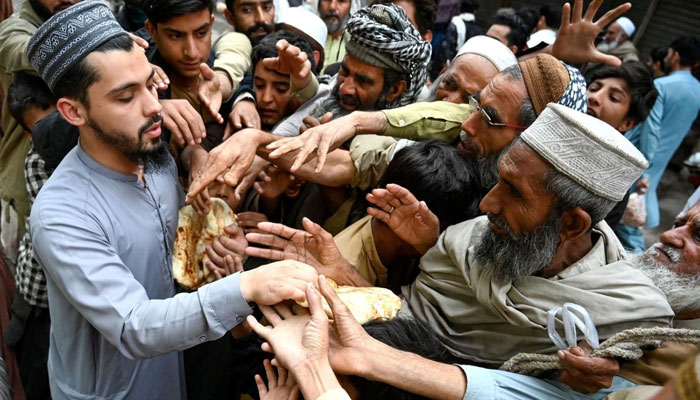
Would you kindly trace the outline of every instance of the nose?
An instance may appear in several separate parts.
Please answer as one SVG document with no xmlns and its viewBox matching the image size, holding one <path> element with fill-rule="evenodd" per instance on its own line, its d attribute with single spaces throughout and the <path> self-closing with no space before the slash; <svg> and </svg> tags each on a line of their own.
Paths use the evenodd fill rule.
<svg viewBox="0 0 700 400">
<path fill-rule="evenodd" d="M 593 105 L 596 106 L 600 104 L 600 97 L 603 90 L 599 90 L 595 92 L 593 92 L 589 91 L 587 95 L 587 100 L 589 105 Z"/>
<path fill-rule="evenodd" d="M 335 0 L 331 0 L 329 7 L 329 10 L 337 12 L 338 6 L 338 2 Z"/>
<path fill-rule="evenodd" d="M 273 100 L 271 87 L 266 87 L 262 90 L 261 97 L 261 102 L 264 104 L 268 104 L 272 102 Z"/>
<path fill-rule="evenodd" d="M 146 89 L 146 93 L 143 113 L 145 117 L 149 118 L 154 115 L 160 113 L 162 110 L 162 106 L 158 100 L 157 94 L 152 93 L 147 87 Z"/>
<path fill-rule="evenodd" d="M 264 22 L 264 14 L 262 8 L 263 7 L 256 7 L 255 9 L 254 20 L 256 24 L 258 24 Z"/>
<path fill-rule="evenodd" d="M 478 128 L 477 127 L 478 123 L 479 113 L 474 110 L 471 115 L 464 121 L 461 127 L 463 131 L 473 137 L 477 135 Z"/>
<path fill-rule="evenodd" d="M 356 94 L 356 89 L 355 87 L 353 78 L 351 76 L 347 76 L 342 83 L 340 83 L 339 91 L 341 95 L 355 96 Z"/>
<path fill-rule="evenodd" d="M 487 193 L 481 201 L 479 205 L 480 210 L 485 213 L 490 213 L 494 215 L 500 215 L 501 211 L 501 203 L 499 199 L 500 181 Z"/>
<path fill-rule="evenodd" d="M 191 36 L 186 39 L 186 40 L 184 44 L 183 53 L 184 56 L 190 59 L 196 58 L 197 54 L 196 47 L 195 38 Z"/>
<path fill-rule="evenodd" d="M 667 245 L 680 249 L 684 247 L 685 242 L 684 235 L 692 234 L 692 232 L 689 232 L 689 227 L 686 225 L 685 225 L 666 231 L 660 236 L 660 242 Z"/>
</svg>

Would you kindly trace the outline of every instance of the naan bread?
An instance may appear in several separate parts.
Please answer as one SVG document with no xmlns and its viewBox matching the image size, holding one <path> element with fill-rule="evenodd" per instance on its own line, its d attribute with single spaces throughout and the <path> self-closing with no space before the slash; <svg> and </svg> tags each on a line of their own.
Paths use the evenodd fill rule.
<svg viewBox="0 0 700 400">
<path fill-rule="evenodd" d="M 214 238 L 225 233 L 224 228 L 235 223 L 236 217 L 226 202 L 217 198 L 212 198 L 209 213 L 205 216 L 199 215 L 190 204 L 179 210 L 178 228 L 176 232 L 172 267 L 174 279 L 184 288 L 194 290 L 215 280 L 215 275 L 205 266 L 209 259 L 205 251 L 206 247 L 211 244 Z"/>
<path fill-rule="evenodd" d="M 383 321 L 395 319 L 401 307 L 401 299 L 390 290 L 385 288 L 377 287 L 367 287 L 339 286 L 332 280 L 327 277 L 327 282 L 336 292 L 341 300 L 349 309 L 357 321 L 361 324 L 372 321 L 379 320 Z M 325 298 L 321 297 L 324 310 L 329 318 L 333 318 L 332 311 Z M 308 301 L 301 302 L 297 302 L 300 306 L 308 308 Z"/>
</svg>

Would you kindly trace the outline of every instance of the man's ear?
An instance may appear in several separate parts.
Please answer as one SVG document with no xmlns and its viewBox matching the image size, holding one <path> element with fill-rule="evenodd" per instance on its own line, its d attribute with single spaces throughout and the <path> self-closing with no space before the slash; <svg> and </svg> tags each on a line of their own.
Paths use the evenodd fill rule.
<svg viewBox="0 0 700 400">
<path fill-rule="evenodd" d="M 155 40 L 156 34 L 156 27 L 149 21 L 151 20 L 146 20 L 145 23 L 145 27 L 147 30 L 150 36 Z"/>
<path fill-rule="evenodd" d="M 392 85 L 390 90 L 385 97 L 386 103 L 390 103 L 399 97 L 403 94 L 406 88 L 407 84 L 405 80 L 400 80 Z"/>
<path fill-rule="evenodd" d="M 639 122 L 635 119 L 631 118 L 626 118 L 616 127 L 619 132 L 624 133 L 630 130 L 635 127 L 638 123 Z"/>
<path fill-rule="evenodd" d="M 588 233 L 592 225 L 592 221 L 590 215 L 585 211 L 579 207 L 574 208 L 566 211 L 560 220 L 561 234 L 561 238 L 562 242 L 573 241 L 578 239 Z"/>
<path fill-rule="evenodd" d="M 64 118 L 70 124 L 78 127 L 86 124 L 87 120 L 85 109 L 83 105 L 78 102 L 74 100 L 62 97 L 58 100 L 56 105 L 59 112 Z"/>
<path fill-rule="evenodd" d="M 514 56 L 516 53 L 517 55 L 518 49 L 517 45 L 511 45 L 513 46 L 509 46 L 509 49 L 513 52 Z"/>
<path fill-rule="evenodd" d="M 227 7 L 224 11 L 224 13 L 226 20 L 231 26 L 235 27 L 233 16 L 231 12 L 230 12 L 228 8 Z"/>
<path fill-rule="evenodd" d="M 313 54 L 315 61 L 315 65 L 318 66 L 321 60 L 321 55 L 320 51 L 316 50 L 313 50 Z"/>
<path fill-rule="evenodd" d="M 432 42 L 433 36 L 432 30 L 428 29 L 422 37 L 426 42 Z"/>
</svg>

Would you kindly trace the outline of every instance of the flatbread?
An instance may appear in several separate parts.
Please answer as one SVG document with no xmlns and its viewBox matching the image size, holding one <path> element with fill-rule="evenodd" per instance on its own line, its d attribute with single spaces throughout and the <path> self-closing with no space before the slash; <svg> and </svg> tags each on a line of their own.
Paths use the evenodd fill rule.
<svg viewBox="0 0 700 400">
<path fill-rule="evenodd" d="M 339 286 L 333 280 L 326 278 L 328 283 L 336 292 L 341 301 L 346 305 L 357 321 L 361 324 L 376 320 L 385 321 L 395 319 L 401 307 L 401 299 L 390 290 L 385 288 L 377 287 L 367 287 Z M 322 303 L 324 310 L 329 318 L 333 318 L 332 310 L 324 297 L 322 297 Z M 308 301 L 297 302 L 298 305 L 308 308 Z"/>
<path fill-rule="evenodd" d="M 179 210 L 178 227 L 176 232 L 172 265 L 174 278 L 183 288 L 194 290 L 215 280 L 214 274 L 205 266 L 209 259 L 205 249 L 211 244 L 214 238 L 225 233 L 224 228 L 235 223 L 236 217 L 226 202 L 218 198 L 212 198 L 209 213 L 205 216 L 199 215 L 190 204 Z"/>
</svg>

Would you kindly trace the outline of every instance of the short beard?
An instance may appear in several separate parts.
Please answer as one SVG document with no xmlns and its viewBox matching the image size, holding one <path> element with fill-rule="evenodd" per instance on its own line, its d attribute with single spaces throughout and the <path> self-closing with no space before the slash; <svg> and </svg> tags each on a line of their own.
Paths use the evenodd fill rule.
<svg viewBox="0 0 700 400">
<path fill-rule="evenodd" d="M 379 95 L 378 99 L 374 106 L 370 107 L 363 107 L 356 96 L 340 95 L 339 90 L 340 84 L 336 83 L 332 91 L 310 114 L 314 118 L 319 119 L 328 112 L 332 113 L 332 120 L 336 119 L 349 114 L 353 111 L 367 111 L 384 110 L 386 107 L 386 95 L 390 89 L 390 87 L 385 87 Z M 348 110 L 342 107 L 340 102 L 341 98 L 347 103 L 356 105 L 355 110 Z"/>
<path fill-rule="evenodd" d="M 29 0 L 29 2 L 32 7 L 39 17 L 43 19 L 45 21 L 47 20 L 53 15 L 51 11 L 47 8 L 38 0 Z"/>
<path fill-rule="evenodd" d="M 155 123 L 162 121 L 162 115 L 156 114 L 140 127 L 138 133 L 138 139 L 135 144 L 124 131 L 107 131 L 103 129 L 92 119 L 88 119 L 87 125 L 94 130 L 99 140 L 120 152 L 131 161 L 138 165 L 143 166 L 145 171 L 152 172 L 156 172 L 161 170 L 167 165 L 170 158 L 167 143 L 160 137 L 153 140 L 151 149 L 147 149 L 143 140 L 144 133 Z"/>
<path fill-rule="evenodd" d="M 474 258 L 486 270 L 490 271 L 496 280 L 510 281 L 531 276 L 542 270 L 551 263 L 560 245 L 559 230 L 558 226 L 561 213 L 555 210 L 549 217 L 532 232 L 524 233 L 519 236 L 515 235 L 507 224 L 491 214 L 487 214 L 489 219 L 493 224 L 506 231 L 506 235 L 501 236 L 495 233 L 489 226 L 485 226 L 480 243 L 476 244 Z"/>
<path fill-rule="evenodd" d="M 673 271 L 683 267 L 680 263 L 681 253 L 678 249 L 661 243 L 657 243 L 645 252 L 637 256 L 631 260 L 632 264 L 651 280 L 665 295 L 671 307 L 676 314 L 682 311 L 691 311 L 700 310 L 700 274 L 686 274 Z M 655 256 L 659 248 L 663 249 L 670 257 L 671 261 L 670 265 L 664 264 L 658 261 Z"/>
<path fill-rule="evenodd" d="M 473 157 L 476 161 L 476 165 L 481 187 L 487 189 L 493 188 L 498 180 L 498 164 L 502 156 L 507 153 L 512 146 L 516 139 L 500 151 L 496 153 L 484 156 L 479 153 L 479 149 L 471 143 L 471 138 L 463 130 L 460 134 L 460 143 L 468 155 Z"/>
<path fill-rule="evenodd" d="M 339 14 L 333 11 L 330 11 L 321 15 L 321 18 L 324 22 L 327 27 L 327 34 L 334 34 L 344 29 L 345 28 L 350 16 L 349 11 L 345 18 L 341 19 L 340 18 Z M 331 23 L 326 21 L 326 17 L 330 17 L 328 16 L 333 16 L 338 18 L 338 23 Z"/>
</svg>

